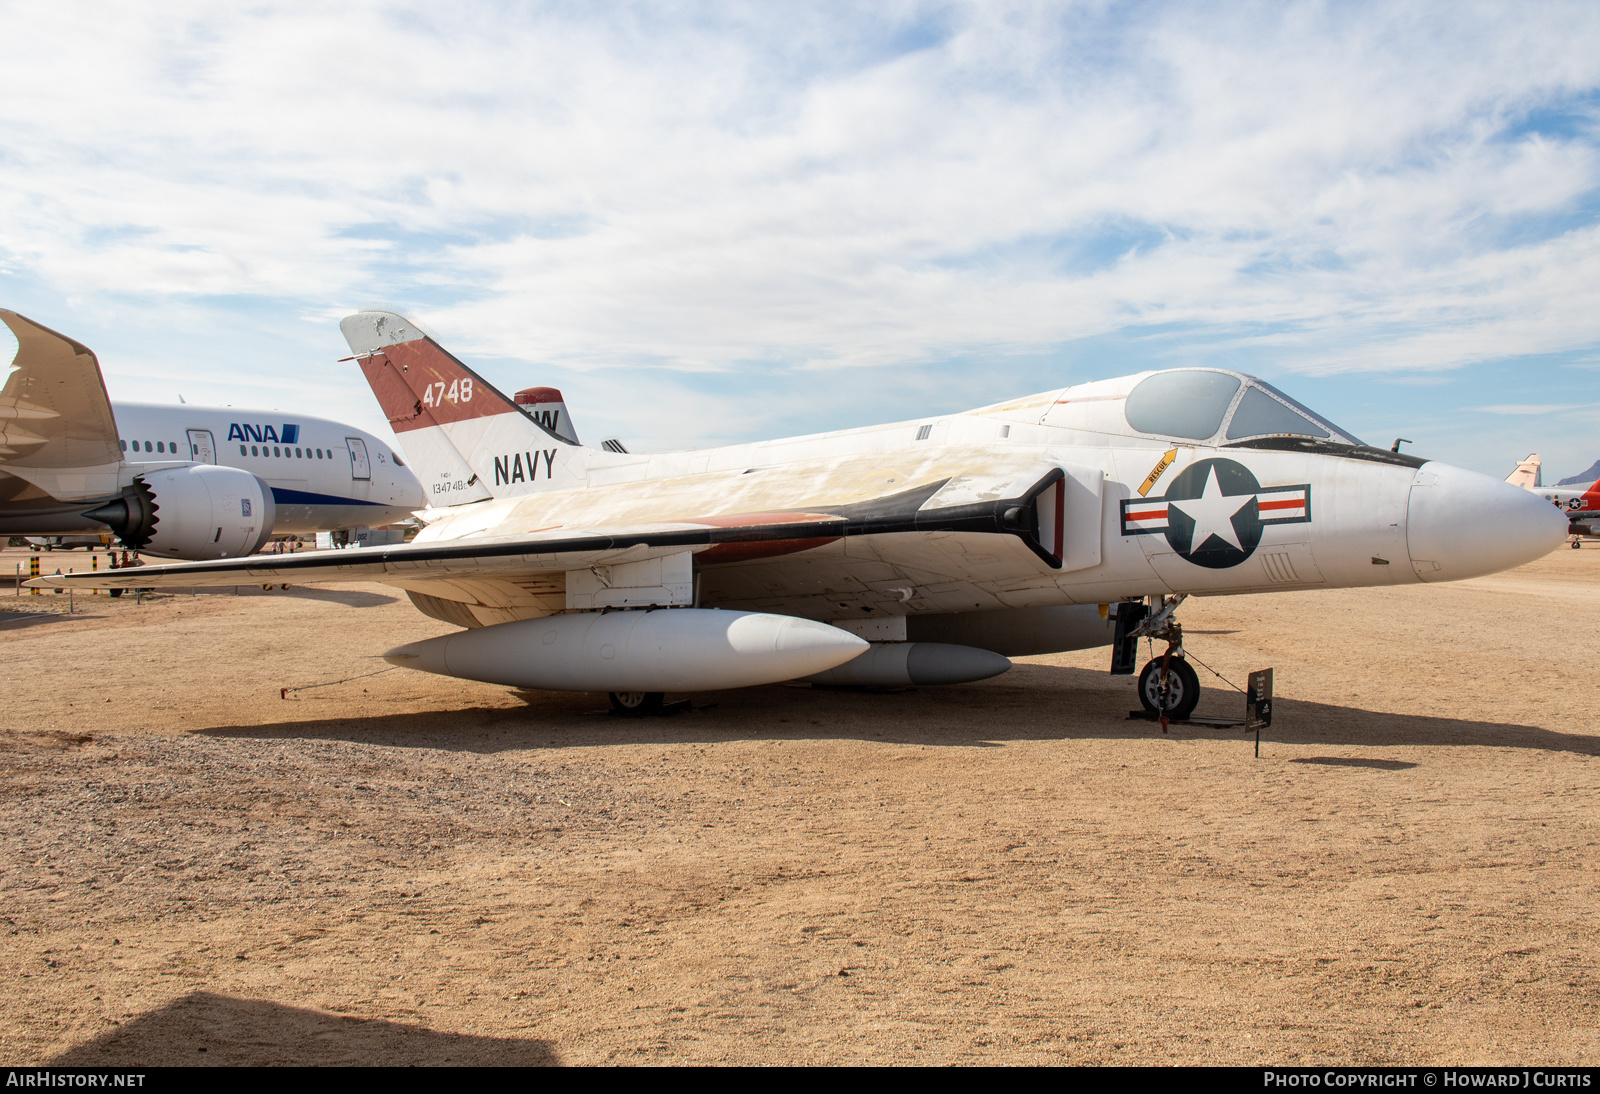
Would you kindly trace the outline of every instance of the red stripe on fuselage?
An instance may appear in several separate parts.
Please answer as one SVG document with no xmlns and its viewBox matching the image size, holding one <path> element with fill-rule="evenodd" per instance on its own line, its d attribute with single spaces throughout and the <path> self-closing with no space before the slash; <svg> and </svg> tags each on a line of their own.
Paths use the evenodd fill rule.
<svg viewBox="0 0 1600 1094">
<path fill-rule="evenodd" d="M 818 522 L 839 520 L 838 515 L 807 512 L 760 512 L 688 517 L 673 523 L 680 523 L 729 528 Z"/>
<path fill-rule="evenodd" d="M 695 565 L 712 565 L 775 557 L 817 548 L 837 541 L 838 536 L 800 539 L 774 540 L 719 544 L 694 555 Z"/>
<path fill-rule="evenodd" d="M 1058 559 L 1064 559 L 1064 520 L 1065 498 L 1065 478 L 1057 482 L 1055 486 L 1054 513 L 1054 538 L 1052 552 Z"/>
</svg>

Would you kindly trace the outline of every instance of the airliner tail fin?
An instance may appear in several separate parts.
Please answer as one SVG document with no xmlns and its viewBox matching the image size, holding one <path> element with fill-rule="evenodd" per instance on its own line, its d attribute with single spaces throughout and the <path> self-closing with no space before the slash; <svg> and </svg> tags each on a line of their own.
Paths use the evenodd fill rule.
<svg viewBox="0 0 1600 1094">
<path fill-rule="evenodd" d="M 1519 463 L 1514 471 L 1509 475 L 1505 481 L 1513 485 L 1529 489 L 1542 488 L 1542 481 L 1541 462 L 1539 454 L 1533 453 Z"/>
</svg>

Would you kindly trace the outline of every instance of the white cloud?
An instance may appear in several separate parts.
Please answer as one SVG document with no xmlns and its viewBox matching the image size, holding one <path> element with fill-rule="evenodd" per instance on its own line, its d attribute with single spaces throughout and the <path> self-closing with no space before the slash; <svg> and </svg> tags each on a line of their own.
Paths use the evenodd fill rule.
<svg viewBox="0 0 1600 1094">
<path fill-rule="evenodd" d="M 1592 414 L 1593 410 L 1600 406 L 1597 402 L 1570 404 L 1508 404 L 1492 405 L 1470 408 L 1479 411 L 1499 415 L 1544 415 L 1564 413 L 1583 413 L 1586 417 Z"/>
<path fill-rule="evenodd" d="M 755 361 L 782 370 L 921 363 L 977 351 L 1001 357 L 1151 324 L 1203 333 L 1207 345 L 1270 353 L 1277 368 L 1315 373 L 1452 369 L 1508 356 L 1592 350 L 1600 338 L 1592 291 L 1600 260 L 1593 201 L 1600 188 L 1600 10 L 1591 5 L 1176 5 L 1032 4 L 573 8 L 271 5 L 246 8 L 176 3 L 155 8 L 11 4 L 0 44 L 0 267 L 80 302 L 254 300 L 259 316 L 329 316 L 374 296 L 402 300 L 458 351 L 512 357 L 562 371 L 659 367 L 739 376 Z"/>
</svg>

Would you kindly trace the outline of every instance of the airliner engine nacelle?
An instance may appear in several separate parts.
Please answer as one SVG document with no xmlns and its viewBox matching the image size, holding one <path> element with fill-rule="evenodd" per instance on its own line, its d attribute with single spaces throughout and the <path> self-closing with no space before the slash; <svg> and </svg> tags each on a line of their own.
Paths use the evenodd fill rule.
<svg viewBox="0 0 1600 1094">
<path fill-rule="evenodd" d="M 479 681 L 546 690 L 638 692 L 714 690 L 774 683 L 825 671 L 864 653 L 869 643 L 841 629 L 807 619 L 762 613 L 681 608 L 647 611 L 587 612 L 509 622 L 416 642 L 386 652 L 385 659 L 398 666 Z"/>
<path fill-rule="evenodd" d="M 271 489 L 260 478 L 240 469 L 217 465 L 197 465 L 142 474 L 116 499 L 84 514 L 109 526 L 126 545 L 152 555 L 198 561 L 253 554 L 271 534 L 275 513 Z"/>
</svg>

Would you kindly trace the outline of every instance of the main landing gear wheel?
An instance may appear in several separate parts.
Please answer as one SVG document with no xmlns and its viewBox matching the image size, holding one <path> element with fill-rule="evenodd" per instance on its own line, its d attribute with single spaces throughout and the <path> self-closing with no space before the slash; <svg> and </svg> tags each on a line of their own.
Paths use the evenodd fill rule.
<svg viewBox="0 0 1600 1094">
<path fill-rule="evenodd" d="M 610 707 L 614 713 L 631 717 L 643 717 L 660 711 L 664 703 L 664 692 L 609 692 Z"/>
<path fill-rule="evenodd" d="M 1173 657 L 1167 659 L 1167 671 L 1163 674 L 1162 669 L 1163 657 L 1157 657 L 1148 662 L 1139 675 L 1138 696 L 1145 709 L 1156 715 L 1180 721 L 1188 718 L 1197 706 L 1200 695 L 1200 683 L 1194 670 L 1183 658 Z"/>
</svg>

